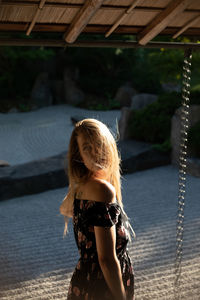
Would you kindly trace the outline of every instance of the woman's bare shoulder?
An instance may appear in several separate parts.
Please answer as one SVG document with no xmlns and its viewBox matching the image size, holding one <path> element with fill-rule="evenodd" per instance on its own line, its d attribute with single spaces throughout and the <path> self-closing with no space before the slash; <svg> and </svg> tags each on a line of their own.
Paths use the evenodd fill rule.
<svg viewBox="0 0 200 300">
<path fill-rule="evenodd" d="M 93 179 L 88 182 L 88 192 L 89 192 L 91 196 L 95 201 L 108 203 L 113 202 L 115 202 L 116 193 L 113 185 L 107 181 L 102 179 Z"/>
</svg>

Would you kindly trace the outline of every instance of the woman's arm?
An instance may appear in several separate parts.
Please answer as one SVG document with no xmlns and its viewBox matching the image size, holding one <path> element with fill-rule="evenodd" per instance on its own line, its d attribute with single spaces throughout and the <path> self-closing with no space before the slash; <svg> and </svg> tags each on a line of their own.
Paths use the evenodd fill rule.
<svg viewBox="0 0 200 300">
<path fill-rule="evenodd" d="M 114 300 L 126 300 L 126 295 L 122 279 L 121 269 L 119 261 L 117 257 L 115 249 L 116 239 L 116 230 L 115 225 L 109 228 L 106 228 L 98 226 L 94 226 L 97 250 L 99 263 L 108 286 L 109 286 L 111 292 Z"/>
</svg>

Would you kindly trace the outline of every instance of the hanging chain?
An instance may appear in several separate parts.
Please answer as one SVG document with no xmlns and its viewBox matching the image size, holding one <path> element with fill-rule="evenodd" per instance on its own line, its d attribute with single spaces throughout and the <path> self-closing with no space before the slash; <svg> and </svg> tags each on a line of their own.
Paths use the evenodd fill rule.
<svg viewBox="0 0 200 300">
<path fill-rule="evenodd" d="M 188 119 L 189 114 L 190 92 L 191 69 L 192 51 L 191 49 L 186 49 L 184 55 L 183 73 L 182 92 L 182 96 L 181 119 L 181 129 L 180 142 L 179 165 L 179 178 L 178 182 L 179 186 L 178 201 L 178 212 L 176 230 L 176 247 L 175 270 L 175 280 L 174 284 L 175 298 L 177 300 L 181 300 L 180 289 L 181 265 L 182 257 L 183 240 L 184 218 L 185 197 L 186 187 L 186 177 L 187 155 L 187 145 L 188 137 L 187 139 L 189 125 L 188 127 L 189 120 Z"/>
</svg>

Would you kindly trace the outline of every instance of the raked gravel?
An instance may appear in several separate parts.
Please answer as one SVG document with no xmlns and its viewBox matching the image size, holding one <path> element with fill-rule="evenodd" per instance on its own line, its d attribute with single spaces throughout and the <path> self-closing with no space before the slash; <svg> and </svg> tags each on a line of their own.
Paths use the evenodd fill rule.
<svg viewBox="0 0 200 300">
<path fill-rule="evenodd" d="M 55 155 L 67 150 L 71 133 L 74 127 L 71 121 L 71 117 L 77 115 L 86 118 L 95 118 L 106 123 L 113 132 L 116 133 L 116 120 L 119 120 L 120 116 L 120 110 L 106 111 L 92 111 L 75 107 L 68 105 L 55 105 L 24 113 L 0 113 L 0 160 L 5 160 L 11 165 L 15 165 L 25 163 L 30 161 Z"/>
<path fill-rule="evenodd" d="M 32 299 L 37 300 L 66 299 L 69 282 L 74 268 L 78 259 L 78 252 L 75 244 L 71 222 L 68 236 L 63 240 L 63 218 L 59 214 L 59 207 L 68 188 L 62 188 L 38 194 L 16 198 L 0 202 L 0 300 L 25 300 Z M 127 175 L 123 177 L 123 196 L 125 209 L 130 218 L 137 236 L 129 247 L 130 255 L 135 269 L 135 292 L 137 300 L 163 300 L 174 299 L 174 270 L 177 199 L 177 187 L 178 173 L 176 168 L 170 165 Z M 200 179 L 192 176 L 188 176 L 185 213 L 185 222 L 181 285 L 181 300 L 200 300 L 200 206 L 199 201 Z"/>
<path fill-rule="evenodd" d="M 0 300 L 37 300 L 66 299 L 69 282 L 74 268 L 78 259 L 78 252 L 75 244 L 71 222 L 68 236 L 63 240 L 63 219 L 59 212 L 59 207 L 68 187 L 60 189 L 50 190 L 43 193 L 20 197 L 0 202 Z M 176 233 L 177 200 L 178 192 L 178 170 L 170 165 L 127 175 L 122 179 L 124 205 L 137 236 L 129 247 L 129 251 L 133 262 L 135 273 L 135 288 L 136 300 L 174 300 L 174 269 Z M 70 135 L 73 129 L 70 117 L 75 115 L 97 118 L 106 123 L 116 133 L 116 119 L 120 119 L 120 111 L 89 111 L 65 105 L 59 105 L 25 113 L 0 114 L 0 159 L 8 161 L 11 165 L 15 165 L 57 154 L 67 150 Z M 200 300 L 200 179 L 192 176 L 187 176 L 184 239 L 180 300 Z"/>
</svg>

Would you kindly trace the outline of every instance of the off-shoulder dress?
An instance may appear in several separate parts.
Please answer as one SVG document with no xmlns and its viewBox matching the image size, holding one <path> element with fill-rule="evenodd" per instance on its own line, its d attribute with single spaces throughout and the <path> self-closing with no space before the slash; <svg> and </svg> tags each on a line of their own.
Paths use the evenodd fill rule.
<svg viewBox="0 0 200 300">
<path fill-rule="evenodd" d="M 100 266 L 98 260 L 95 238 L 94 226 L 100 226 L 108 228 L 116 224 L 116 252 L 120 263 L 123 281 L 127 297 L 127 300 L 134 300 L 134 272 L 128 252 L 127 248 L 128 238 L 128 233 L 126 228 L 125 228 L 122 216 L 122 211 L 120 205 L 116 203 L 107 203 L 88 200 L 74 199 L 73 220 L 73 225 L 75 238 L 80 256 L 71 279 L 68 291 L 67 300 L 114 300 L 105 280 Z"/>
</svg>

